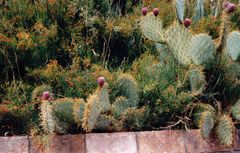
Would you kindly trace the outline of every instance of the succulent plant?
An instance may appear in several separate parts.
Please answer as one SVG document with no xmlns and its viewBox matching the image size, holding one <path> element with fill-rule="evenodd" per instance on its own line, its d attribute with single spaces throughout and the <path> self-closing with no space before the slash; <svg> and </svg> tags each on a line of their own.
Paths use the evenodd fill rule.
<svg viewBox="0 0 240 153">
<path fill-rule="evenodd" d="M 185 0 L 176 0 L 174 1 L 175 5 L 178 19 L 180 23 L 183 23 L 184 18 L 185 4 Z"/>
<path fill-rule="evenodd" d="M 240 121 L 240 100 L 239 100 L 232 106 L 231 111 L 233 118 Z"/>
<path fill-rule="evenodd" d="M 212 106 L 208 104 L 200 103 L 201 104 L 197 104 L 194 109 L 194 114 L 193 112 L 195 126 L 200 127 L 201 117 L 204 112 L 213 112 L 215 111 L 213 107 Z"/>
<path fill-rule="evenodd" d="M 210 105 L 216 99 L 207 98 L 205 102 L 206 104 L 198 104 L 194 109 L 194 122 L 200 129 L 201 134 L 204 139 L 210 138 L 211 133 L 217 134 L 219 140 L 224 146 L 229 147 L 233 146 L 236 134 L 235 133 L 234 126 L 231 116 L 225 112 L 229 112 L 229 105 L 234 99 L 239 99 L 240 85 L 240 66 L 239 62 L 240 54 L 240 35 L 238 31 L 234 31 L 228 34 L 229 14 L 232 10 L 222 11 L 219 39 L 214 40 L 207 34 L 202 33 L 194 35 L 186 28 L 183 25 L 175 23 L 165 29 L 149 25 L 149 23 L 162 24 L 161 20 L 153 18 L 148 15 L 141 18 L 140 27 L 144 36 L 150 40 L 156 42 L 156 48 L 159 50 L 160 60 L 158 67 L 162 73 L 159 73 L 161 77 L 158 81 L 163 80 L 164 76 L 168 74 L 168 71 L 163 71 L 169 66 L 172 72 L 176 71 L 175 75 L 177 79 L 167 79 L 160 83 L 163 87 L 161 91 L 161 102 L 166 101 L 174 103 L 188 104 L 193 102 L 194 97 L 201 100 L 209 94 L 212 95 L 212 92 L 219 92 L 217 88 L 218 86 L 221 92 L 225 91 L 224 95 L 230 101 L 227 105 L 226 102 L 216 102 L 217 109 Z M 190 24 L 190 22 L 185 24 L 183 18 L 184 20 L 184 1 L 175 1 L 175 5 L 177 9 L 177 14 L 179 21 L 183 23 L 187 28 Z M 234 119 L 240 120 L 239 101 L 231 107 L 231 112 Z M 171 56 L 179 65 L 173 63 Z M 213 79 L 212 79 L 213 76 L 219 79 Z M 231 3 L 225 7 L 230 7 Z M 215 84 L 211 85 L 213 80 Z M 208 71 L 213 71 L 213 74 Z"/>
<path fill-rule="evenodd" d="M 142 32 L 146 38 L 148 38 L 150 40 L 157 42 L 164 43 L 165 41 L 164 32 L 162 22 L 159 18 L 157 18 L 152 15 L 147 15 L 143 17 L 142 18 L 140 22 L 140 25 Z"/>
<path fill-rule="evenodd" d="M 236 136 L 234 124 L 231 117 L 228 114 L 216 113 L 215 109 L 210 105 L 208 104 L 200 104 L 195 107 L 194 112 L 194 119 L 196 124 L 200 127 L 200 131 L 203 138 L 209 138 L 211 133 L 214 132 L 217 136 L 218 139 L 220 143 L 226 147 L 233 147 L 236 139 Z M 233 107 L 232 105 L 231 112 L 232 114 L 235 119 L 239 120 L 239 100 Z"/>
<path fill-rule="evenodd" d="M 191 88 L 192 93 L 193 93 L 197 94 L 195 95 L 202 94 L 206 87 L 207 83 L 205 77 L 204 70 L 203 72 L 203 67 L 195 67 L 197 68 L 192 68 L 194 69 L 190 70 L 189 75 L 189 77 Z"/>
<path fill-rule="evenodd" d="M 240 33 L 238 31 L 235 31 L 231 32 L 231 33 L 227 35 L 226 42 L 226 47 L 227 53 L 231 58 L 234 62 L 235 61 L 240 57 Z"/>
<path fill-rule="evenodd" d="M 111 106 L 109 99 L 108 89 L 108 85 L 105 83 L 106 84 L 102 87 L 99 87 L 95 92 L 94 94 L 90 95 L 88 99 L 85 107 L 84 114 L 82 121 L 82 127 L 83 127 L 85 131 L 90 132 L 94 129 L 97 123 L 98 118 L 100 114 L 109 110 L 110 110 Z"/>
<path fill-rule="evenodd" d="M 56 100 L 51 102 L 43 100 L 41 105 L 40 107 L 41 113 L 40 117 L 42 122 L 42 126 L 45 132 L 48 133 L 58 133 L 63 134 L 67 132 L 67 131 L 75 122 L 73 110 L 73 105 L 77 103 L 81 103 L 83 101 L 80 99 L 73 99 L 67 98 L 64 98 L 60 99 L 56 99 Z"/>
<path fill-rule="evenodd" d="M 202 113 L 200 121 L 200 131 L 203 138 L 205 139 L 209 137 L 214 126 L 215 122 L 215 113 L 210 111 L 206 111 Z"/>
<path fill-rule="evenodd" d="M 218 123 L 216 127 L 216 133 L 219 140 L 221 144 L 222 144 L 227 147 L 231 147 L 234 146 L 235 136 L 236 136 L 235 132 L 235 128 L 232 120 L 228 115 L 224 115 L 220 117 Z"/>
<path fill-rule="evenodd" d="M 46 133 L 54 133 L 55 131 L 56 122 L 54 121 L 56 120 L 53 115 L 52 109 L 52 105 L 47 101 L 43 101 L 40 107 L 40 115 L 41 125 L 43 129 Z"/>
<path fill-rule="evenodd" d="M 171 25 L 165 32 L 163 29 L 161 20 L 155 18 L 149 15 L 141 18 L 140 26 L 143 34 L 149 39 L 158 43 L 166 43 L 175 58 L 181 64 L 187 66 L 191 65 L 193 63 L 197 65 L 201 65 L 208 66 L 209 62 L 213 60 L 215 55 L 216 49 L 213 41 L 211 37 L 205 34 L 192 35 L 189 30 L 180 25 L 176 24 Z M 186 18 L 186 26 L 190 25 L 190 20 Z"/>
</svg>

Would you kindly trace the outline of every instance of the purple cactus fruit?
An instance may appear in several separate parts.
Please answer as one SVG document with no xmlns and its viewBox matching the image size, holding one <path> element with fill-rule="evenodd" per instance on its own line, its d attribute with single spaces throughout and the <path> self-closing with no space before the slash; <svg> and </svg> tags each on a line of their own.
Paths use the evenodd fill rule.
<svg viewBox="0 0 240 153">
<path fill-rule="evenodd" d="M 42 100 L 49 100 L 50 98 L 50 92 L 46 91 L 44 92 L 43 92 L 42 96 Z"/>
<path fill-rule="evenodd" d="M 185 18 L 184 22 L 183 22 L 185 27 L 189 27 L 191 24 L 191 19 L 187 18 Z"/>
<path fill-rule="evenodd" d="M 97 81 L 98 84 L 101 88 L 103 86 L 105 82 L 105 78 L 103 77 L 99 77 Z"/>
<path fill-rule="evenodd" d="M 147 14 L 148 10 L 145 6 L 143 9 L 142 7 L 142 11 L 141 11 L 143 16 L 145 16 Z"/>
<path fill-rule="evenodd" d="M 225 0 L 226 1 L 224 1 L 222 6 L 224 7 L 222 8 L 227 8 L 227 7 L 230 2 Z"/>
<path fill-rule="evenodd" d="M 158 8 L 154 8 L 153 11 L 154 16 L 157 16 L 159 13 L 159 9 Z"/>
<path fill-rule="evenodd" d="M 235 4 L 231 3 L 229 3 L 226 8 L 226 9 L 228 13 L 232 13 L 235 9 L 236 5 L 235 7 Z"/>
</svg>

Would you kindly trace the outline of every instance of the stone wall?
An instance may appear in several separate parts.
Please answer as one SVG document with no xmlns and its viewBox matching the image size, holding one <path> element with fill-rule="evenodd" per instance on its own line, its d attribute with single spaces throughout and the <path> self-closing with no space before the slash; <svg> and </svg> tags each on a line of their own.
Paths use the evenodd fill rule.
<svg viewBox="0 0 240 153">
<path fill-rule="evenodd" d="M 89 134 L 67 135 L 41 136 L 31 137 L 27 136 L 7 137 L 0 137 L 0 153 L 67 153 L 209 153 L 216 152 L 220 153 L 231 152 L 236 153 L 240 153 L 240 142 L 236 142 L 235 148 L 227 149 L 219 145 L 212 140 L 203 140 L 198 130 L 183 131 L 175 130 L 165 130 L 163 131 L 132 132 L 114 133 L 93 133 Z"/>
</svg>

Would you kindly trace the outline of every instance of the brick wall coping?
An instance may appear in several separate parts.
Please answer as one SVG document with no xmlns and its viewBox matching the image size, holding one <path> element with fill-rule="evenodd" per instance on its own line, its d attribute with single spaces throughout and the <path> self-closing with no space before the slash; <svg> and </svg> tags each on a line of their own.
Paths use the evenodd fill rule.
<svg viewBox="0 0 240 153">
<path fill-rule="evenodd" d="M 236 146 L 231 149 L 227 149 L 222 146 L 218 144 L 213 140 L 203 140 L 200 134 L 199 130 L 191 130 L 187 131 L 179 130 L 165 130 L 161 131 L 153 131 L 133 132 L 111 133 L 97 133 L 69 135 L 56 135 L 50 136 L 48 135 L 31 137 L 31 136 L 0 137 L 0 153 L 228 153 L 226 152 L 240 153 L 240 142 L 236 140 Z"/>
</svg>

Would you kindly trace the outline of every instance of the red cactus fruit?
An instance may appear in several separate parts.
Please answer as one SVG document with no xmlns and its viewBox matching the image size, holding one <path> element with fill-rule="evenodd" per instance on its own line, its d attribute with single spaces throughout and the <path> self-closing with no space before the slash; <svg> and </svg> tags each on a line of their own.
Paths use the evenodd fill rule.
<svg viewBox="0 0 240 153">
<path fill-rule="evenodd" d="M 234 5 L 236 4 L 230 3 L 229 3 L 226 8 L 227 12 L 230 13 L 234 12 L 236 6 Z"/>
<path fill-rule="evenodd" d="M 103 86 L 105 82 L 105 78 L 103 77 L 99 77 L 97 81 L 98 84 L 101 88 Z"/>
<path fill-rule="evenodd" d="M 145 16 L 147 14 L 148 10 L 145 6 L 143 9 L 142 7 L 142 11 L 141 11 L 143 16 Z"/>
<path fill-rule="evenodd" d="M 158 8 L 154 8 L 153 11 L 154 16 L 157 16 L 159 13 L 159 9 Z"/>
<path fill-rule="evenodd" d="M 189 27 L 191 24 L 191 19 L 187 18 L 185 18 L 184 22 L 183 22 L 185 27 Z"/>
<path fill-rule="evenodd" d="M 42 96 L 42 100 L 49 100 L 50 98 L 50 92 L 46 91 L 44 92 L 43 92 Z"/>
</svg>

